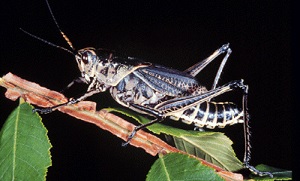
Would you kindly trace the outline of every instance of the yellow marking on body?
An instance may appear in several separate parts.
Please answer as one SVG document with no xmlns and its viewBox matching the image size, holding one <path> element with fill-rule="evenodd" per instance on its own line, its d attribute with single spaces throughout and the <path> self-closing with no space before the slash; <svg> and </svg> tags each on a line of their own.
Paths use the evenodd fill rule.
<svg viewBox="0 0 300 181">
<path fill-rule="evenodd" d="M 224 128 L 226 124 L 226 112 L 224 103 L 222 103 L 223 113 L 223 120 L 221 124 L 220 122 L 219 128 Z"/>
<path fill-rule="evenodd" d="M 214 103 L 215 109 L 214 118 L 212 123 L 211 124 L 212 127 L 214 128 L 217 124 L 218 115 L 217 117 L 218 111 L 218 107 L 216 103 L 215 102 L 211 102 L 213 105 Z"/>
<path fill-rule="evenodd" d="M 208 102 L 205 102 L 202 104 L 206 103 L 206 111 L 205 109 L 204 117 L 200 118 L 201 119 L 196 119 L 193 121 L 195 125 L 195 126 L 199 127 L 203 127 L 208 124 L 206 124 L 206 123 L 208 116 L 209 109 Z M 200 109 L 196 110 L 194 111 L 200 111 L 198 110 Z M 199 105 L 200 107 L 200 104 Z"/>
<path fill-rule="evenodd" d="M 191 119 L 194 120 L 195 120 L 195 119 L 200 108 L 200 104 L 198 104 L 195 109 L 193 113 L 191 115 Z"/>
</svg>

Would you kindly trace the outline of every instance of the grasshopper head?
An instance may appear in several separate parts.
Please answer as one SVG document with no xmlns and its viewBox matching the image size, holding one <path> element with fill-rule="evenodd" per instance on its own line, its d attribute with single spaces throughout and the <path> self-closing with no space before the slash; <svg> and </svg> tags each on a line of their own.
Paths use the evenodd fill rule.
<svg viewBox="0 0 300 181">
<path fill-rule="evenodd" d="M 78 67 L 84 78 L 89 82 L 91 77 L 94 77 L 95 73 L 95 66 L 99 61 L 99 59 L 96 53 L 96 49 L 94 48 L 89 47 L 89 48 L 80 49 L 75 56 L 76 62 L 77 60 Z"/>
</svg>

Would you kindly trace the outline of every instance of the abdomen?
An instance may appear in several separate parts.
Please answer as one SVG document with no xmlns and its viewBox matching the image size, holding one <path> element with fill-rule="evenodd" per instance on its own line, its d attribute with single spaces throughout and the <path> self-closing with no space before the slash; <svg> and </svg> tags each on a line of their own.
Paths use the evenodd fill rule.
<svg viewBox="0 0 300 181">
<path fill-rule="evenodd" d="M 238 106 L 231 102 L 203 102 L 205 103 L 198 104 L 198 105 L 187 109 L 180 112 L 178 112 L 169 118 L 176 120 L 181 119 L 183 123 L 190 124 L 194 123 L 193 124 L 198 127 L 206 127 L 212 129 L 216 127 L 222 128 L 226 126 L 227 125 L 232 125 L 238 123 L 243 123 L 243 117 L 244 115 L 242 110 L 237 107 Z"/>
</svg>

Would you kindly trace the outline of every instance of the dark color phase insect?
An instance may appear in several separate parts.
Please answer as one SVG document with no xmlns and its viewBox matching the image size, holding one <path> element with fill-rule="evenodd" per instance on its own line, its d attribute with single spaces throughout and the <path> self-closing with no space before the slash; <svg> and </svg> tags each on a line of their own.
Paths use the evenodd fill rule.
<svg viewBox="0 0 300 181">
<path fill-rule="evenodd" d="M 120 104 L 137 112 L 155 117 L 155 119 L 146 124 L 136 126 L 133 132 L 129 136 L 127 142 L 122 145 L 127 145 L 134 136 L 137 131 L 150 125 L 161 121 L 168 117 L 174 120 L 180 120 L 188 124 L 193 124 L 198 128 L 206 127 L 212 129 L 216 127 L 222 128 L 228 125 L 239 123 L 243 123 L 244 127 L 245 146 L 244 159 L 244 166 L 257 175 L 268 175 L 272 178 L 272 174 L 268 172 L 261 172 L 249 164 L 250 156 L 250 134 L 248 122 L 249 118 L 247 108 L 247 102 L 248 86 L 243 83 L 243 80 L 235 80 L 221 86 L 218 86 L 220 75 L 227 60 L 231 53 L 230 44 L 225 44 L 204 60 L 192 66 L 184 71 L 177 70 L 147 62 L 131 57 L 124 58 L 116 56 L 113 52 L 105 49 L 86 48 L 76 51 L 69 39 L 61 30 L 53 14 L 48 2 L 46 1 L 50 12 L 55 23 L 60 32 L 69 45 L 71 49 L 64 48 L 47 41 L 29 33 L 21 29 L 25 33 L 50 45 L 64 50 L 74 55 L 79 69 L 81 73 L 80 77 L 69 84 L 67 88 L 71 87 L 75 82 L 83 82 L 89 85 L 86 93 L 77 99 L 72 99 L 65 103 L 44 109 L 34 109 L 41 113 L 49 113 L 62 106 L 74 104 L 87 98 L 94 94 L 109 90 L 112 97 Z M 219 55 L 226 53 L 217 72 L 211 89 L 207 89 L 199 83 L 195 77 L 200 72 Z M 233 102 L 213 102 L 211 99 L 225 93 L 238 89 L 243 90 L 242 108 L 238 108 Z"/>
</svg>

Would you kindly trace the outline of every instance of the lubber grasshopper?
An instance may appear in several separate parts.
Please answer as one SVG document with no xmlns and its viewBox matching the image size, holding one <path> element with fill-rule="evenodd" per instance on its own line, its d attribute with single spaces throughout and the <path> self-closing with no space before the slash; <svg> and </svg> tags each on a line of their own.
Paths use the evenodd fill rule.
<svg viewBox="0 0 300 181">
<path fill-rule="evenodd" d="M 162 121 L 168 117 L 174 120 L 181 120 L 185 123 L 189 124 L 193 123 L 198 128 L 206 127 L 212 129 L 216 127 L 222 128 L 228 125 L 239 123 L 243 123 L 244 127 L 245 146 L 244 159 L 244 166 L 254 173 L 260 175 L 268 175 L 272 178 L 272 174 L 267 172 L 261 172 L 249 164 L 250 158 L 250 141 L 249 120 L 247 104 L 248 86 L 243 83 L 243 80 L 235 80 L 221 86 L 218 86 L 220 75 L 231 52 L 229 44 L 225 44 L 204 60 L 192 66 L 184 71 L 180 71 L 130 57 L 124 58 L 116 56 L 112 51 L 102 49 L 86 48 L 76 51 L 71 42 L 61 30 L 54 16 L 47 0 L 46 0 L 48 8 L 57 27 L 71 49 L 61 47 L 22 30 L 29 35 L 50 45 L 64 50 L 74 55 L 79 69 L 81 73 L 81 77 L 70 83 L 67 88 L 71 87 L 76 82 L 82 82 L 90 85 L 89 86 L 86 93 L 77 99 L 70 99 L 68 102 L 44 109 L 38 109 L 33 110 L 42 113 L 49 113 L 63 106 L 77 103 L 95 94 L 109 90 L 112 97 L 120 104 L 137 112 L 155 117 L 151 122 L 137 126 L 129 136 L 127 142 L 122 145 L 127 145 L 134 136 L 137 131 L 150 125 Z M 211 62 L 217 57 L 226 53 L 216 74 L 212 88 L 208 90 L 194 78 L 199 73 Z M 228 102 L 213 102 L 211 99 L 225 93 L 239 88 L 243 93 L 242 108 L 238 108 L 234 103 Z"/>
</svg>

